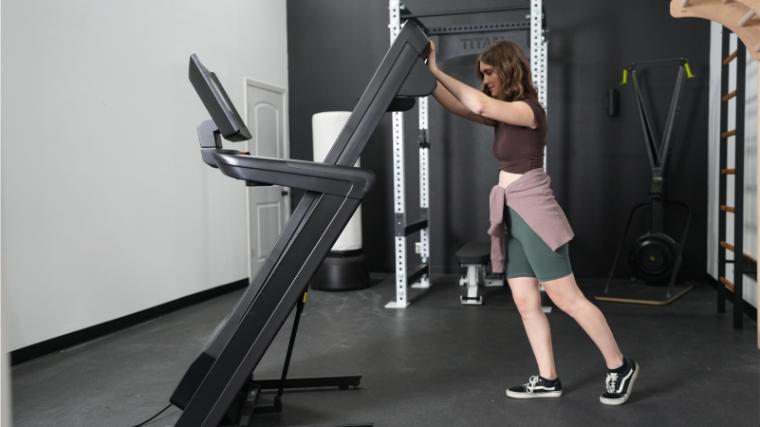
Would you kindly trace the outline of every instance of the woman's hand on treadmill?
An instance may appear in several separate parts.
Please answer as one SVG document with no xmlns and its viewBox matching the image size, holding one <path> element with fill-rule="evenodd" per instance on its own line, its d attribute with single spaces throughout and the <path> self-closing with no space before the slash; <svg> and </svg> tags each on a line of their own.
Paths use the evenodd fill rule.
<svg viewBox="0 0 760 427">
<path fill-rule="evenodd" d="M 427 64 L 431 72 L 435 72 L 438 69 L 436 57 L 436 47 L 433 41 L 429 39 L 428 44 L 429 42 L 429 53 L 427 59 Z"/>
</svg>

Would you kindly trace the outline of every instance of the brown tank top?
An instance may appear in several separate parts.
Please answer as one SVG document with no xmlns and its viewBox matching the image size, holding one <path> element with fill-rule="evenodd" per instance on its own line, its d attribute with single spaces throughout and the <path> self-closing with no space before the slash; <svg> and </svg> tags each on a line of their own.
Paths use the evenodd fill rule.
<svg viewBox="0 0 760 427">
<path fill-rule="evenodd" d="M 529 105 L 533 111 L 537 126 L 535 130 L 524 126 L 513 125 L 498 121 L 495 126 L 495 137 L 493 147 L 493 152 L 496 158 L 500 163 L 500 168 L 506 172 L 520 174 L 543 167 L 543 150 L 546 143 L 546 114 L 543 108 L 535 99 L 520 100 Z"/>
</svg>

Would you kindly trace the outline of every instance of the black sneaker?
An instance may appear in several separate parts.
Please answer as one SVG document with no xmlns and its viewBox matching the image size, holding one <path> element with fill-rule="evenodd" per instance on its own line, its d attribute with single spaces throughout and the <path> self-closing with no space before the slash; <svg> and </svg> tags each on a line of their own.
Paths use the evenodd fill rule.
<svg viewBox="0 0 760 427">
<path fill-rule="evenodd" d="M 627 367 L 622 372 L 608 371 L 606 378 L 606 391 L 600 397 L 600 402 L 607 405 L 623 405 L 629 398 L 640 370 L 639 365 L 634 361 L 627 361 Z"/>
<path fill-rule="evenodd" d="M 547 398 L 560 397 L 562 394 L 562 389 L 560 380 L 558 378 L 554 380 L 548 380 L 539 376 L 531 376 L 526 384 L 509 388 L 506 391 L 506 395 L 511 398 L 521 399 L 542 398 Z"/>
</svg>

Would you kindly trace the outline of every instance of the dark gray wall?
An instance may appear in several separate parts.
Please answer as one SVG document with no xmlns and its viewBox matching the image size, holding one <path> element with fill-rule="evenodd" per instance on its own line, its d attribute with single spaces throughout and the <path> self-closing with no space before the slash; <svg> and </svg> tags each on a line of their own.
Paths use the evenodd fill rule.
<svg viewBox="0 0 760 427">
<path fill-rule="evenodd" d="M 544 1 L 550 30 L 548 100 L 549 112 L 548 167 L 557 199 L 566 211 L 577 235 L 570 247 L 574 270 L 579 277 L 606 276 L 631 206 L 647 199 L 649 168 L 631 87 L 620 87 L 620 115 L 610 118 L 606 112 L 608 90 L 617 87 L 621 68 L 630 62 L 683 56 L 689 58 L 697 78 L 686 83 L 682 96 L 667 179 L 670 198 L 687 201 L 693 212 L 691 232 L 688 237 L 683 272 L 690 278 L 704 275 L 706 230 L 707 102 L 709 22 L 700 20 L 677 20 L 670 17 L 667 2 L 648 0 L 633 4 L 596 0 L 574 2 Z M 294 158 L 311 159 L 311 115 L 321 110 L 351 110 L 389 45 L 387 1 L 374 0 L 288 0 L 288 26 L 291 152 Z M 434 271 L 456 271 L 453 254 L 464 241 L 487 239 L 487 194 L 496 179 L 498 166 L 491 154 L 491 133 L 487 130 L 473 130 L 469 122 L 444 114 L 434 101 L 430 103 L 432 264 Z M 376 172 L 378 180 L 363 205 L 363 237 L 371 271 L 393 271 L 393 210 L 390 118 L 388 114 L 362 156 L 362 165 Z M 675 67 L 649 71 L 643 78 L 659 130 L 663 124 L 675 77 Z M 415 140 L 416 112 L 409 112 L 404 120 L 407 130 L 407 198 L 411 218 L 417 214 L 417 158 Z M 463 8 L 458 1 L 448 0 L 433 2 L 407 0 L 406 5 L 415 13 Z M 468 64 L 447 64 L 458 77 L 472 79 Z M 468 3 L 468 8 L 503 6 L 503 1 L 476 0 Z"/>
</svg>

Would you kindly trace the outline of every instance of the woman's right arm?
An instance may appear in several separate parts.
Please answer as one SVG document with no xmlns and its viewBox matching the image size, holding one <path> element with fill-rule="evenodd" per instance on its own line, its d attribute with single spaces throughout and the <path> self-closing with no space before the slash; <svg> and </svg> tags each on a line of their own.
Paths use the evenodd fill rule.
<svg viewBox="0 0 760 427">
<path fill-rule="evenodd" d="M 491 120 L 477 114 L 471 111 L 465 106 L 438 81 L 436 87 L 433 93 L 434 98 L 448 111 L 454 114 L 479 123 L 487 125 L 494 126 L 494 122 Z"/>
</svg>

